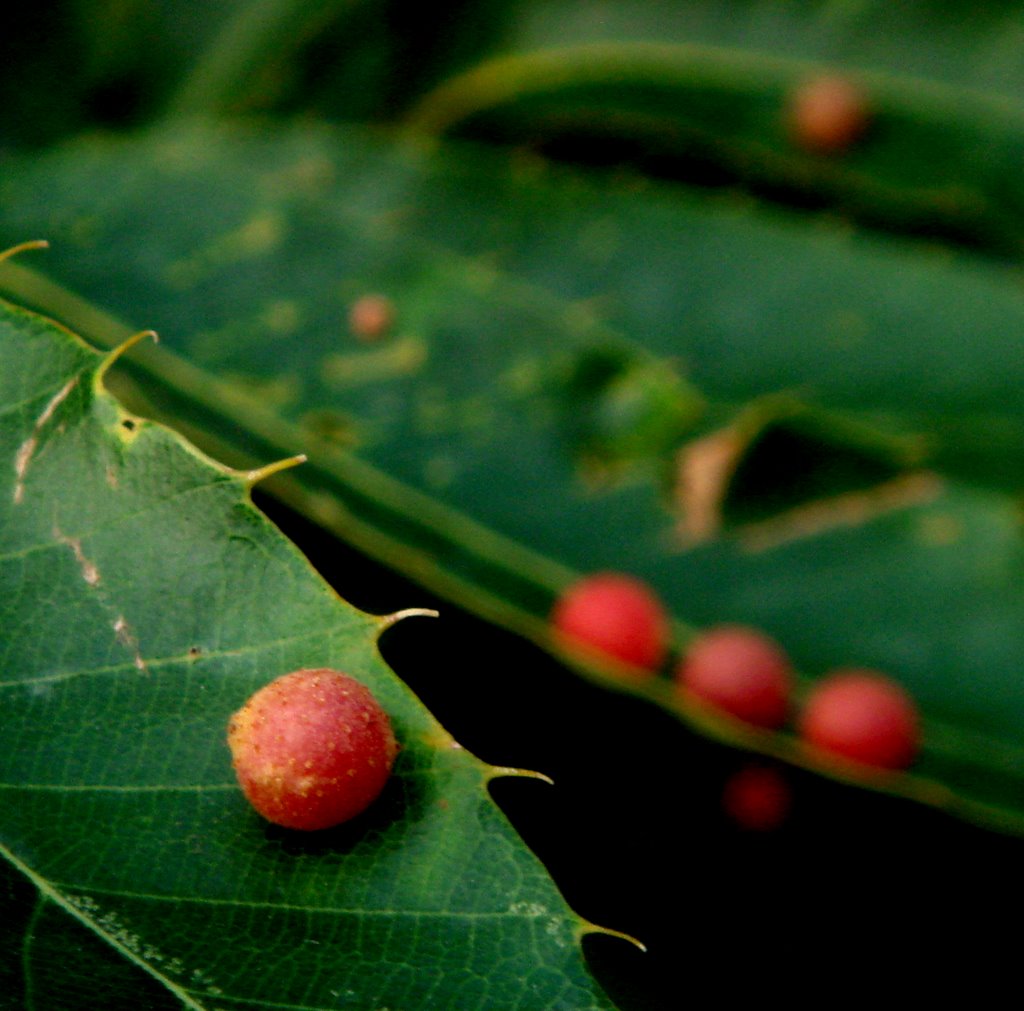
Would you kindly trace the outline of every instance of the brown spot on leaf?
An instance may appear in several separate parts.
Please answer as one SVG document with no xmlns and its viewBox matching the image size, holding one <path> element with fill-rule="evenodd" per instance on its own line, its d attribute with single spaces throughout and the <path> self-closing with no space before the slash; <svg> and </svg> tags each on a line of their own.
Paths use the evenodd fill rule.
<svg viewBox="0 0 1024 1011">
<path fill-rule="evenodd" d="M 354 301 L 349 309 L 348 321 L 350 330 L 353 336 L 362 341 L 371 342 L 382 339 L 390 334 L 395 322 L 395 308 L 390 299 L 380 294 L 367 294 Z"/>
<path fill-rule="evenodd" d="M 728 530 L 759 539 L 762 531 L 792 530 L 851 522 L 838 517 L 890 508 L 888 502 L 921 496 L 923 448 L 920 438 L 909 436 L 894 436 L 784 395 L 772 395 L 752 402 L 727 426 L 684 445 L 676 454 L 672 501 L 678 513 L 677 534 L 684 547 L 705 542 Z"/>
<path fill-rule="evenodd" d="M 685 444 L 677 458 L 676 504 L 680 513 L 678 529 L 684 543 L 699 543 L 715 538 L 722 525 L 722 508 L 729 484 L 741 457 L 750 439 L 737 428 L 728 428 Z"/>
<path fill-rule="evenodd" d="M 42 430 L 78 383 L 78 377 L 74 377 L 65 384 L 47 403 L 34 423 L 33 430 L 29 437 L 19 446 L 15 456 L 14 466 L 16 477 L 13 495 L 14 504 L 20 504 L 24 497 L 24 480 L 30 464 L 39 444 L 39 437 Z"/>
<path fill-rule="evenodd" d="M 793 93 L 788 112 L 790 132 L 796 144 L 808 151 L 819 154 L 836 156 L 844 153 L 863 136 L 869 124 L 869 106 L 865 93 L 856 83 L 837 75 L 823 75 L 802 83 Z"/>
<path fill-rule="evenodd" d="M 902 475 L 872 488 L 842 494 L 807 503 L 767 520 L 747 525 L 738 532 L 742 546 L 748 551 L 761 551 L 776 547 L 788 542 L 814 536 L 833 528 L 858 526 L 886 513 L 932 501 L 942 492 L 944 486 L 941 478 L 933 472 L 922 471 Z"/>
</svg>

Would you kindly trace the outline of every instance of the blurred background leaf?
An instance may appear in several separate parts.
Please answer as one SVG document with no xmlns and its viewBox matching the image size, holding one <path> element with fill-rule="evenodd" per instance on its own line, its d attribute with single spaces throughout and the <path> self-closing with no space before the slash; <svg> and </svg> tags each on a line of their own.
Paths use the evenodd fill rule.
<svg viewBox="0 0 1024 1011">
<path fill-rule="evenodd" d="M 545 615 L 556 592 L 578 572 L 609 565 L 646 575 L 672 604 L 680 635 L 722 620 L 749 620 L 777 634 L 809 679 L 835 663 L 877 663 L 911 687 L 929 716 L 922 776 L 890 787 L 1007 827 L 1020 805 L 1020 731 L 1020 253 L 1024 9 L 1019 4 L 686 2 L 459 2 L 437 12 L 406 2 L 64 3 L 18 9 L 0 47 L 0 234 L 8 244 L 42 235 L 56 244 L 47 258 L 2 268 L 3 287 L 102 341 L 154 325 L 170 350 L 139 354 L 121 391 L 239 463 L 309 450 L 314 460 L 265 501 L 322 568 L 341 548 L 325 528 L 439 593 L 547 645 Z M 680 714 L 666 683 L 649 685 L 647 707 L 586 684 L 524 644 L 462 617 L 504 679 L 542 670 L 521 691 L 553 711 L 514 710 L 504 694 L 452 669 L 446 632 L 395 631 L 399 673 L 413 682 L 422 648 L 446 674 L 417 686 L 431 706 L 502 763 L 542 765 L 570 783 L 574 803 L 502 802 L 582 911 L 648 937 L 648 960 L 590 945 L 592 960 L 623 1006 L 677 1006 L 677 948 L 695 945 L 707 976 L 729 963 L 701 926 L 743 931 L 768 970 L 781 956 L 841 965 L 844 942 L 856 950 L 875 903 L 901 894 L 931 960 L 991 945 L 981 898 L 972 908 L 973 935 L 953 926 L 948 908 L 1003 888 L 1017 845 L 791 772 L 799 803 L 778 841 L 736 835 L 718 812 L 720 789 L 737 753 L 699 742 L 660 710 Z M 823 74 L 841 74 L 862 90 L 868 125 L 848 150 L 825 154 L 800 145 L 791 125 L 796 89 Z M 816 901 L 816 861 L 825 852 L 858 864 L 826 930 L 810 936 L 788 892 L 762 880 L 783 860 L 802 903 Z M 395 324 L 375 343 L 360 342 L 348 315 L 363 294 L 391 297 Z M 671 817 L 683 768 L 688 854 L 718 870 L 699 886 L 674 864 L 681 828 Z M 612 834 L 591 780 L 619 776 L 627 826 Z M 802 762 L 785 737 L 752 740 L 734 728 L 697 722 L 712 735 Z M 759 923 L 729 913 L 755 895 L 786 926 L 767 941 Z M 887 925 L 893 966 L 913 958 L 896 921 Z M 718 458 L 713 494 L 694 497 L 692 476 Z M 597 761 L 609 731 L 631 744 L 608 765 Z M 161 126 L 117 143 L 77 135 Z M 691 924 L 658 907 L 656 895 L 696 911 Z M 945 867 L 929 878 L 918 854 L 939 849 Z M 515 729 L 546 723 L 558 746 Z M 600 837 L 613 855 L 584 859 Z"/>
</svg>

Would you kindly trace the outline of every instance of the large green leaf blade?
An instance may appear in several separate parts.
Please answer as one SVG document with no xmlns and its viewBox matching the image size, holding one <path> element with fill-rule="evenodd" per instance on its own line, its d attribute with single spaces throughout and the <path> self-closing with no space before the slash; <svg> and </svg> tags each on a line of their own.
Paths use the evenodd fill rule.
<svg viewBox="0 0 1024 1011">
<path fill-rule="evenodd" d="M 342 604 L 297 552 L 248 502 L 249 477 L 214 465 L 171 432 L 125 413 L 100 385 L 109 360 L 37 317 L 5 306 L 0 314 L 0 359 L 6 388 L 0 406 L 0 454 L 13 462 L 0 476 L 3 541 L 0 553 L 4 629 L 0 844 L 7 867 L 36 885 L 41 904 L 21 919 L 22 986 L 38 1006 L 60 1006 L 77 987 L 90 992 L 94 1003 L 117 1007 L 135 970 L 150 975 L 185 1007 L 200 1008 L 278 1005 L 314 1007 L 609 1007 L 584 968 L 577 940 L 584 927 L 486 794 L 493 770 L 458 748 L 379 658 L 374 640 L 388 623 Z M 226 719 L 252 691 L 279 674 L 306 665 L 345 669 L 369 685 L 391 715 L 403 750 L 385 795 L 357 822 L 306 836 L 271 827 L 250 810 L 233 780 L 225 739 Z M 61 976 L 59 911 L 108 947 L 123 968 L 72 982 Z"/>
<path fill-rule="evenodd" d="M 747 621 L 775 633 L 810 677 L 836 665 L 876 665 L 906 681 L 921 701 L 930 725 L 918 778 L 881 778 L 877 785 L 984 818 L 1020 825 L 1021 718 L 1017 671 L 1021 560 L 1016 505 L 1024 416 L 1016 331 L 1024 321 L 1024 300 L 1012 270 L 979 257 L 938 257 L 934 250 L 660 189 L 548 172 L 541 166 L 384 148 L 355 134 L 295 131 L 271 139 L 203 131 L 118 145 L 77 145 L 7 185 L 9 241 L 46 230 L 72 247 L 54 257 L 54 275 L 138 325 L 157 325 L 192 359 L 153 353 L 143 365 L 168 410 L 244 458 L 307 449 L 312 459 L 286 489 L 309 515 L 447 593 L 546 642 L 546 615 L 557 590 L 578 571 L 615 567 L 646 577 L 684 622 Z M 719 527 L 695 538 L 678 476 L 690 449 L 732 431 L 741 433 L 744 481 L 725 486 Z M 572 377 L 596 357 L 625 363 L 626 392 L 648 405 L 678 398 L 671 428 L 615 429 L 619 399 L 581 411 Z M 366 290 L 392 294 L 400 320 L 389 339 L 363 346 L 348 332 L 347 307 Z M 821 768 L 788 737 L 757 738 L 712 722 L 714 733 Z M 60 289 L 40 283 L 35 301 L 109 329 L 111 323 Z M 593 461 L 577 437 L 580 417 L 592 414 L 608 459 Z M 639 688 L 669 708 L 680 709 L 667 683 Z M 874 475 L 853 486 L 835 478 L 860 469 Z"/>
</svg>

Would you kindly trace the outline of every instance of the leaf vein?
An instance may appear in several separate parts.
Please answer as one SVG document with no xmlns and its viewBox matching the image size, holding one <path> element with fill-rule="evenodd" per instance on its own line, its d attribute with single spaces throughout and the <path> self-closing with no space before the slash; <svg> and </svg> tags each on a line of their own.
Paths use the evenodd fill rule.
<svg viewBox="0 0 1024 1011">
<path fill-rule="evenodd" d="M 125 958 L 152 976 L 182 1001 L 183 1005 L 193 1011 L 206 1011 L 204 1005 L 192 999 L 189 993 L 116 938 L 92 917 L 75 906 L 61 890 L 61 886 L 49 881 L 17 857 L 12 850 L 0 843 L 0 855 L 32 882 L 41 894 L 55 903 L 73 918 L 98 935 Z"/>
<path fill-rule="evenodd" d="M 126 661 L 121 663 L 101 666 L 78 671 L 67 671 L 34 677 L 0 681 L 0 690 L 11 688 L 21 688 L 38 684 L 61 682 L 77 678 L 137 671 L 134 661 Z M 255 654 L 265 650 L 300 641 L 314 638 L 318 633 L 307 631 L 259 643 L 227 649 L 204 651 L 201 655 L 201 660 L 228 658 Z M 198 663 L 197 658 L 187 653 L 146 660 L 147 666 L 151 669 L 183 663 Z"/>
<path fill-rule="evenodd" d="M 104 792 L 132 794 L 137 793 L 182 792 L 216 792 L 230 790 L 238 790 L 237 782 L 204 784 L 152 784 L 148 785 L 116 784 L 94 784 L 26 783 L 22 784 L 0 782 L 0 790 L 19 791 L 49 791 L 65 793 L 84 792 Z"/>
<path fill-rule="evenodd" d="M 504 910 L 480 911 L 424 910 L 406 910 L 390 908 L 375 909 L 352 907 L 313 906 L 224 898 L 214 899 L 196 895 L 148 893 L 104 888 L 72 883 L 56 882 L 53 887 L 76 893 L 146 902 L 200 905 L 310 914 L 419 919 L 480 920 L 511 919 L 533 920 L 558 914 L 529 903 L 513 904 Z"/>
</svg>

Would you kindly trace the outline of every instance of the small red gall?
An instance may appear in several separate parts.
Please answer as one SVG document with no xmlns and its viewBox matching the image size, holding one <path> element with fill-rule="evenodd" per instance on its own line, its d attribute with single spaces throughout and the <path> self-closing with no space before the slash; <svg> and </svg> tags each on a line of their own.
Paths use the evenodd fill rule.
<svg viewBox="0 0 1024 1011">
<path fill-rule="evenodd" d="M 788 115 L 790 133 L 796 143 L 807 151 L 828 155 L 843 154 L 866 132 L 869 121 L 868 102 L 863 92 L 856 84 L 840 76 L 825 75 L 803 82 L 792 95 Z"/>
<path fill-rule="evenodd" d="M 662 665 L 667 654 L 670 636 L 669 619 L 658 597 L 643 581 L 625 574 L 614 572 L 601 572 L 581 579 L 566 590 L 555 604 L 551 614 L 551 623 L 557 639 L 567 648 L 594 652 L 626 665 L 639 675 L 652 673 Z"/>
<path fill-rule="evenodd" d="M 740 829 L 753 832 L 768 832 L 778 829 L 786 820 L 792 807 L 792 794 L 788 783 L 780 771 L 773 767 L 752 765 L 735 772 L 726 782 L 722 797 L 722 806 L 725 813 Z"/>
<path fill-rule="evenodd" d="M 348 821 L 365 810 L 381 793 L 390 775 L 398 749 L 389 718 L 367 687 L 344 673 L 326 669 L 303 669 L 281 676 L 255 693 L 229 720 L 228 741 L 237 778 L 247 799 L 264 818 L 283 827 L 309 831 L 327 828 Z"/>
<path fill-rule="evenodd" d="M 901 686 L 886 676 L 872 670 L 850 669 L 833 672 L 821 680 L 809 695 L 799 720 L 799 732 L 804 741 L 815 748 L 865 765 L 891 770 L 907 769 L 913 762 L 920 746 L 919 716 L 913 699 Z"/>
<path fill-rule="evenodd" d="M 373 342 L 388 336 L 393 328 L 395 320 L 395 307 L 389 298 L 379 294 L 368 294 L 359 298 L 350 306 L 348 317 L 349 328 L 353 336 L 362 341 Z"/>
<path fill-rule="evenodd" d="M 723 625 L 705 632 L 694 639 L 677 666 L 675 677 L 678 689 L 687 700 L 710 705 L 746 723 L 765 729 L 777 729 L 785 723 L 789 713 L 792 679 L 790 663 L 784 652 L 771 638 L 757 630 L 737 625 Z"/>
</svg>

